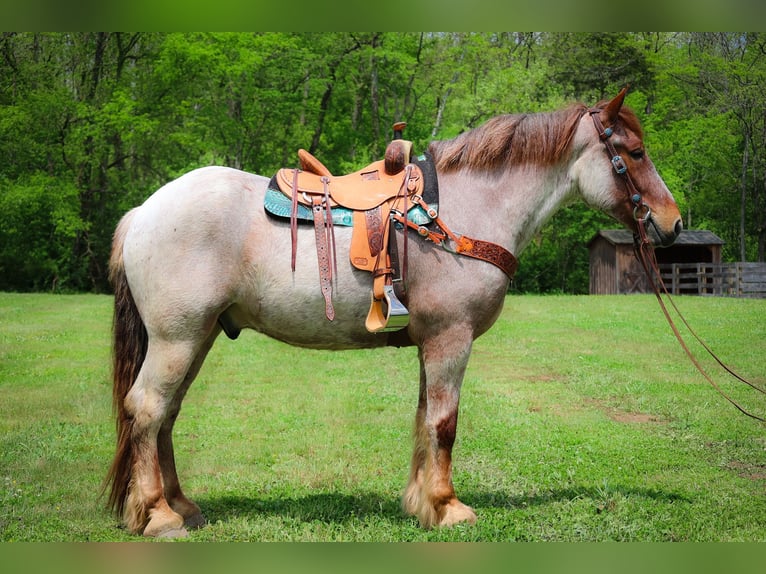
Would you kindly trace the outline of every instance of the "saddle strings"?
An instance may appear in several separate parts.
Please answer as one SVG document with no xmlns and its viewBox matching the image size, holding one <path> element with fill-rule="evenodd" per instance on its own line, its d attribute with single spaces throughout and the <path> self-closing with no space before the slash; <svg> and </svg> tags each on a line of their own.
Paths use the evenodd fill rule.
<svg viewBox="0 0 766 574">
<path fill-rule="evenodd" d="M 294 274 L 296 267 L 297 241 L 297 230 L 298 194 L 298 175 L 301 170 L 295 169 L 293 172 L 292 196 L 290 224 L 291 228 L 291 241 L 292 245 L 291 258 L 291 269 Z"/>
<path fill-rule="evenodd" d="M 408 265 L 408 234 L 405 226 L 403 237 L 403 254 L 401 268 L 401 283 L 403 287 L 406 285 L 406 281 Z M 409 199 L 409 190 L 412 168 L 412 164 L 408 164 L 406 167 L 406 173 L 402 189 L 399 190 L 401 194 L 403 188 L 404 203 L 404 217 L 407 218 L 409 209 L 408 201 Z M 395 235 L 393 235 L 391 240 L 396 241 Z"/>
<path fill-rule="evenodd" d="M 323 184 L 324 198 L 326 217 L 325 221 L 326 237 L 327 244 L 329 245 L 330 256 L 332 268 L 331 275 L 331 279 L 333 283 L 337 283 L 337 277 L 338 273 L 337 268 L 336 245 L 335 241 L 334 228 L 329 193 L 329 178 L 324 175 L 321 179 Z"/>
</svg>

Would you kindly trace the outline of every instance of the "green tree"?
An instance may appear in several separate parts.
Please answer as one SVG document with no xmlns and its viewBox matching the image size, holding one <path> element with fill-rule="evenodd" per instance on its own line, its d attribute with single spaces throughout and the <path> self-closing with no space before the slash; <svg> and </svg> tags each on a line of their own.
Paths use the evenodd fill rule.
<svg viewBox="0 0 766 574">
<path fill-rule="evenodd" d="M 648 121 L 652 133 L 660 134 L 653 143 L 659 151 L 657 163 L 662 174 L 676 183 L 685 193 L 684 203 L 687 227 L 701 226 L 713 230 L 726 240 L 725 257 L 730 260 L 763 259 L 766 239 L 766 195 L 764 191 L 764 163 L 766 156 L 765 102 L 762 95 L 766 71 L 766 57 L 763 34 L 677 34 L 658 65 L 658 100 Z"/>
</svg>

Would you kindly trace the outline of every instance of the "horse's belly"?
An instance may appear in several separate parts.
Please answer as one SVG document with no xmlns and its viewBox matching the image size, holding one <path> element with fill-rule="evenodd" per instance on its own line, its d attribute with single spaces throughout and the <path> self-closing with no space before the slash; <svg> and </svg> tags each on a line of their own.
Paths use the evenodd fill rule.
<svg viewBox="0 0 766 574">
<path fill-rule="evenodd" d="M 370 284 L 360 285 L 354 279 L 356 274 L 341 275 L 340 279 L 334 286 L 331 302 L 334 310 L 334 319 L 327 319 L 326 304 L 320 289 L 318 271 L 281 275 L 275 281 L 273 273 L 261 273 L 250 297 L 237 303 L 229 312 L 236 323 L 243 328 L 250 328 L 276 339 L 297 346 L 320 349 L 347 349 L 377 347 L 387 345 L 388 335 L 370 333 L 364 326 L 370 303 L 372 281 L 369 274 L 363 274 Z"/>
</svg>

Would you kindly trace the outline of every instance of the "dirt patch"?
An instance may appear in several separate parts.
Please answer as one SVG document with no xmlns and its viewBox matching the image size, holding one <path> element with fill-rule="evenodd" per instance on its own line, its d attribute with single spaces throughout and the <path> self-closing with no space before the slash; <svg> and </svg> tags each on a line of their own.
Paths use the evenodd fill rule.
<svg viewBox="0 0 766 574">
<path fill-rule="evenodd" d="M 736 472 L 741 477 L 753 480 L 766 480 L 766 464 L 756 464 L 737 461 L 731 461 L 725 467 Z"/>
<path fill-rule="evenodd" d="M 665 423 L 668 422 L 654 415 L 635 412 L 628 412 L 612 409 L 606 412 L 608 417 L 616 422 L 631 423 Z"/>
<path fill-rule="evenodd" d="M 602 400 L 589 398 L 584 401 L 589 405 L 594 406 L 606 414 L 612 421 L 631 424 L 629 423 L 643 424 L 647 423 L 662 424 L 668 424 L 668 420 L 656 415 L 645 413 L 621 410 L 606 404 Z"/>
</svg>

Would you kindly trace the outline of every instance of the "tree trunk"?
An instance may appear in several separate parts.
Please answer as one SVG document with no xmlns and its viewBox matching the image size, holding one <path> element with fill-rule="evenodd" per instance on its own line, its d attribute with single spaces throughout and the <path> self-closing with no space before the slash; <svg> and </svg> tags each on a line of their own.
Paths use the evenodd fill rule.
<svg viewBox="0 0 766 574">
<path fill-rule="evenodd" d="M 380 111 L 380 102 L 378 70 L 376 51 L 379 45 L 379 35 L 376 34 L 371 41 L 371 46 L 372 50 L 370 60 L 370 92 L 371 114 L 371 123 L 373 135 L 373 157 L 377 157 L 383 154 L 381 147 Z"/>
<path fill-rule="evenodd" d="M 750 136 L 749 131 L 749 127 L 745 124 L 745 134 L 740 191 L 740 221 L 739 225 L 740 255 L 740 261 L 746 261 L 746 216 L 747 194 L 747 175 L 749 159 Z"/>
</svg>

